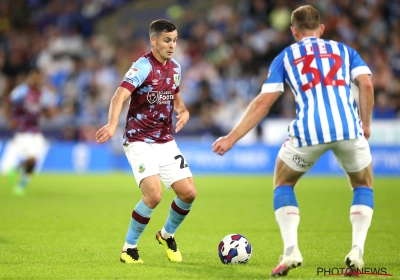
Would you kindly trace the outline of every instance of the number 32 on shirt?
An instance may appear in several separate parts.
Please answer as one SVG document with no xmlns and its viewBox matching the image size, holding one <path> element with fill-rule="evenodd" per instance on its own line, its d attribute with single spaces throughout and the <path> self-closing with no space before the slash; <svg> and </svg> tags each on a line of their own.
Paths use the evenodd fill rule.
<svg viewBox="0 0 400 280">
<path fill-rule="evenodd" d="M 303 66 L 301 72 L 303 75 L 308 74 L 313 74 L 313 79 L 309 82 L 301 86 L 304 92 L 312 88 L 321 83 L 325 86 L 345 86 L 345 80 L 341 79 L 334 79 L 336 74 L 342 65 L 342 59 L 339 55 L 330 53 L 318 54 L 312 53 L 314 54 L 309 54 L 301 57 L 294 60 L 294 64 L 297 65 L 303 62 Z M 313 60 L 317 57 L 321 59 L 328 58 L 333 59 L 334 63 L 329 71 L 325 77 L 321 74 L 320 70 L 316 68 L 311 66 Z"/>
</svg>

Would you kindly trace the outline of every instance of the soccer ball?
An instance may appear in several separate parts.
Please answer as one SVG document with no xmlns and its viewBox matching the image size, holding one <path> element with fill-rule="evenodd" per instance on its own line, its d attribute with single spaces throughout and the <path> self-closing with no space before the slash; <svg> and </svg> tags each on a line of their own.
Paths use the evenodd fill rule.
<svg viewBox="0 0 400 280">
<path fill-rule="evenodd" d="M 250 242 L 243 236 L 239 234 L 230 234 L 225 236 L 219 244 L 218 248 L 219 256 L 223 264 L 243 264 L 248 262 L 251 256 L 252 248 Z"/>
</svg>

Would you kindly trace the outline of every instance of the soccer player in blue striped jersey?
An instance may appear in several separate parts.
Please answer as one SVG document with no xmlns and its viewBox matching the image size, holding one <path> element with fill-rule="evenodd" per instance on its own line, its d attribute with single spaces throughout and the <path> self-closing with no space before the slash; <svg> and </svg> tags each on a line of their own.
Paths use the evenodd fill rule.
<svg viewBox="0 0 400 280">
<path fill-rule="evenodd" d="M 320 38 L 324 31 L 324 25 L 320 23 L 320 13 L 310 5 L 305 5 L 294 10 L 291 17 L 291 30 L 296 42 L 283 50 L 272 62 L 268 78 L 263 85 L 260 93 L 251 103 L 242 118 L 229 134 L 216 140 L 213 144 L 213 151 L 220 155 L 224 155 L 241 138 L 268 114 L 271 107 L 283 91 L 285 81 L 295 95 L 296 117 L 289 125 L 289 137 L 281 147 L 276 162 L 274 176 L 274 207 L 276 219 L 279 226 L 284 245 L 284 251 L 276 268 L 272 270 L 271 276 L 286 275 L 290 269 L 301 265 L 303 259 L 298 247 L 297 230 L 300 219 L 300 214 L 294 191 L 294 187 L 302 175 L 306 173 L 326 151 L 332 150 L 341 168 L 346 172 L 353 191 L 353 199 L 350 211 L 350 219 L 352 226 L 352 248 L 345 257 L 346 274 L 356 274 L 363 266 L 362 258 L 368 229 L 371 223 L 374 206 L 372 160 L 369 145 L 367 141 L 370 136 L 370 122 L 374 96 L 373 86 L 371 80 L 371 71 L 356 51 L 342 43 Z M 359 87 L 359 103 L 358 105 L 350 86 L 353 81 Z"/>
</svg>

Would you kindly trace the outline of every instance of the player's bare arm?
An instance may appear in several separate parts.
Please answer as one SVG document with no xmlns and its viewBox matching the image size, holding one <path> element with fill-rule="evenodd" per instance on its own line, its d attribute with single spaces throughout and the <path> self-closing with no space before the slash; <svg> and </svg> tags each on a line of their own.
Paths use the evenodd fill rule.
<svg viewBox="0 0 400 280">
<path fill-rule="evenodd" d="M 233 145 L 245 135 L 263 119 L 268 113 L 271 107 L 280 96 L 281 92 L 275 92 L 273 93 L 262 93 L 257 96 L 250 104 L 246 110 L 243 116 L 239 122 L 232 130 L 227 136 L 221 137 L 214 142 L 212 146 L 214 152 L 220 155 L 223 155 L 232 148 Z"/>
<path fill-rule="evenodd" d="M 175 133 L 179 132 L 185 125 L 189 119 L 190 115 L 180 95 L 180 93 L 176 93 L 174 97 L 174 111 L 177 115 L 175 116 L 177 120 L 176 126 Z"/>
<path fill-rule="evenodd" d="M 57 115 L 58 111 L 59 110 L 55 107 L 49 107 L 47 108 L 42 111 L 43 115 L 47 118 L 51 118 Z"/>
<path fill-rule="evenodd" d="M 369 139 L 371 133 L 370 130 L 370 124 L 372 112 L 374 101 L 374 92 L 373 85 L 369 74 L 361 74 L 354 79 L 359 88 L 359 92 L 360 116 L 362 123 L 362 127 L 364 131 L 364 135 L 366 139 Z"/>
<path fill-rule="evenodd" d="M 131 92 L 125 88 L 119 86 L 111 100 L 109 111 L 109 120 L 107 124 L 101 128 L 96 132 L 96 141 L 99 143 L 104 143 L 114 135 L 118 125 L 118 121 L 122 108 L 124 102 L 131 94 Z"/>
</svg>

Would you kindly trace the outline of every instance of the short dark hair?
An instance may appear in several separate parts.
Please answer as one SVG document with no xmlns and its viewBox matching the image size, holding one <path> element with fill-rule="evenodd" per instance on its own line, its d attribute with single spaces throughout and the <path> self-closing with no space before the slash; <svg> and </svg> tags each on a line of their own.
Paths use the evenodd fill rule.
<svg viewBox="0 0 400 280">
<path fill-rule="evenodd" d="M 42 72 L 37 66 L 33 65 L 29 67 L 28 66 L 26 73 L 27 74 L 35 73 L 40 74 L 42 74 Z"/>
<path fill-rule="evenodd" d="M 291 22 L 292 26 L 301 31 L 308 30 L 313 30 L 317 29 L 320 25 L 320 14 L 317 9 L 316 9 L 310 5 L 303 5 L 305 6 L 301 6 L 292 12 L 291 18 Z"/>
<path fill-rule="evenodd" d="M 150 28 L 149 33 L 150 37 L 153 36 L 157 37 L 163 32 L 171 32 L 178 29 L 177 28 L 172 22 L 164 19 L 154 20 L 150 25 Z M 152 34 L 156 33 L 155 34 L 155 35 Z"/>
</svg>

